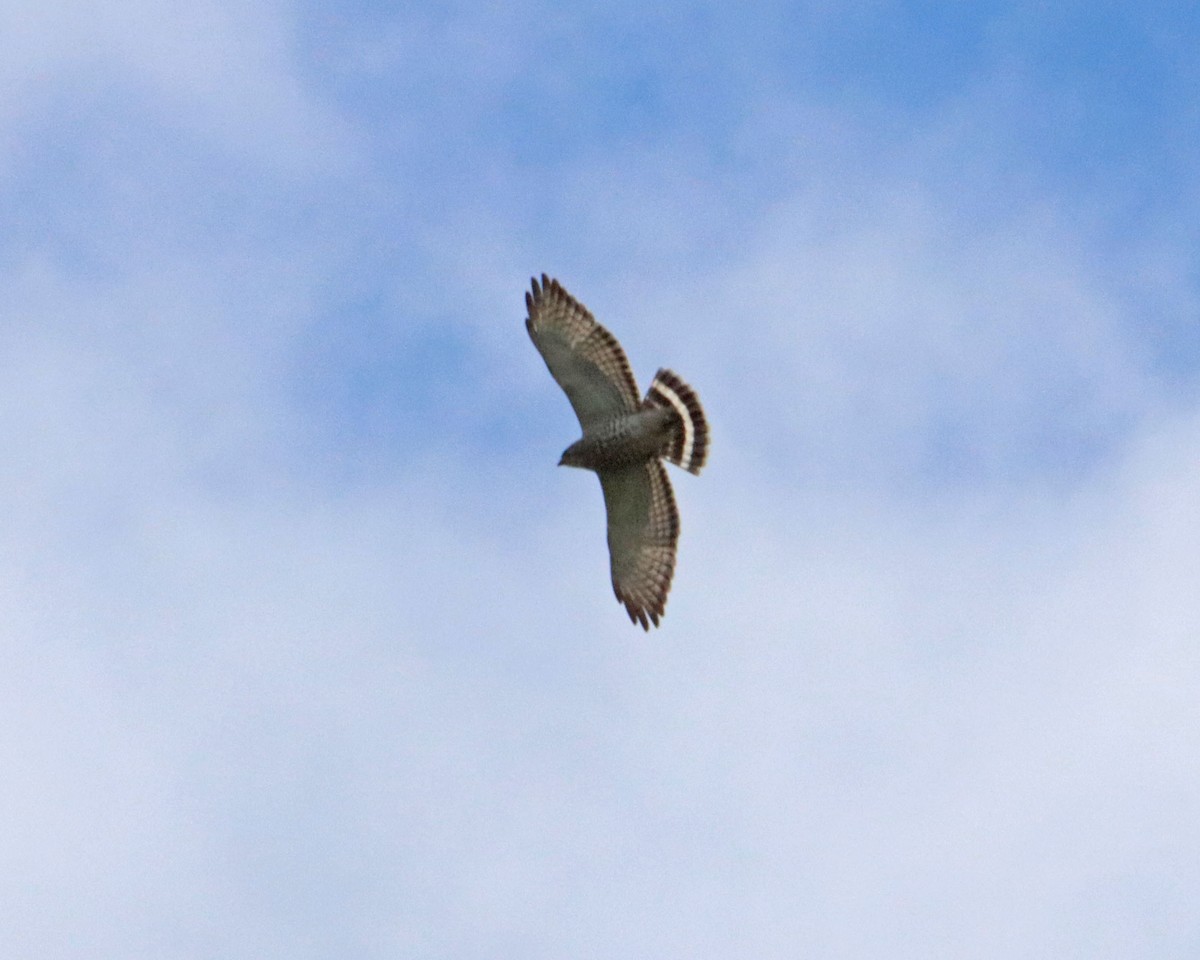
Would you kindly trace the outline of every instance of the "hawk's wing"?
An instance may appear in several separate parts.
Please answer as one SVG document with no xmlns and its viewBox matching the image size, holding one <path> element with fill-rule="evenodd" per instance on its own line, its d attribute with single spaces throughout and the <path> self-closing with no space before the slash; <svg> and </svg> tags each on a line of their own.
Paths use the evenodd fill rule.
<svg viewBox="0 0 1200 960">
<path fill-rule="evenodd" d="M 532 280 L 530 293 L 526 293 L 527 329 L 553 376 L 566 393 L 585 433 L 590 425 L 637 409 L 639 400 L 636 382 L 621 346 L 609 331 L 599 324 L 585 307 L 573 298 L 559 283 L 543 274 L 541 287 L 536 279 Z"/>
<path fill-rule="evenodd" d="M 663 613 L 673 574 L 680 524 L 672 489 L 664 466 L 658 459 L 644 463 L 599 473 L 606 505 L 612 580 L 617 599 L 624 604 L 631 619 L 648 630 L 648 620 L 657 625 Z"/>
</svg>

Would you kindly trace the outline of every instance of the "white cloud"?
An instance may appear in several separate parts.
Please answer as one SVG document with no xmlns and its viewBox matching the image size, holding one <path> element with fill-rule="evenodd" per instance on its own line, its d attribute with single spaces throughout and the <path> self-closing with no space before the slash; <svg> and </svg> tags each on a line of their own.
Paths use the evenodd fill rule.
<svg viewBox="0 0 1200 960">
<path fill-rule="evenodd" d="M 52 922 L 36 927 L 17 914 L 5 934 L 30 951 L 72 956 L 71 939 L 143 956 L 191 943 L 233 955 L 423 952 L 696 956 L 792 956 L 798 939 L 820 954 L 997 957 L 1038 950 L 1120 957 L 1148 942 L 1177 951 L 1194 919 L 1193 755 L 1196 605 L 1186 572 L 1196 566 L 1195 423 L 1165 424 L 1111 471 L 1053 496 L 1007 489 L 955 504 L 898 505 L 857 491 L 810 501 L 719 457 L 703 478 L 678 481 L 686 532 L 678 582 L 664 628 L 649 638 L 629 627 L 606 587 L 599 495 L 589 478 L 545 468 L 526 497 L 550 498 L 544 520 L 523 533 L 494 510 L 465 516 L 467 461 L 451 461 L 341 502 L 259 467 L 263 488 L 216 494 L 197 481 L 177 413 L 108 368 L 98 383 L 120 388 L 121 404 L 84 402 L 86 378 L 68 368 L 47 386 L 15 367 L 6 447 L 20 450 L 12 411 L 36 411 L 46 450 L 7 484 L 6 497 L 61 488 L 55 472 L 74 458 L 77 495 L 123 504 L 90 534 L 46 509 L 7 531 L 5 624 L 14 653 L 4 705 L 6 768 L 20 771 L 3 792 L 9 849 L 37 883 L 17 899 Z M 132 453 L 149 437 L 165 466 L 147 472 Z"/>
<path fill-rule="evenodd" d="M 442 236 L 421 233 L 421 254 L 447 268 L 428 288 L 398 294 L 396 315 L 480 327 L 492 403 L 535 388 L 570 416 L 520 328 L 520 283 L 498 300 L 508 271 L 526 254 L 584 264 L 628 235 L 635 257 L 569 284 L 627 342 L 640 375 L 668 362 L 699 387 L 717 427 L 711 470 L 677 481 L 685 531 L 677 582 L 663 629 L 648 637 L 630 626 L 608 590 L 600 495 L 592 478 L 551 468 L 568 436 L 548 438 L 543 467 L 449 434 L 434 438 L 356 484 L 330 485 L 290 388 L 296 340 L 333 273 L 324 225 L 188 239 L 102 271 L 72 271 L 47 252 L 19 257 L 3 276 L 10 318 L 0 352 L 0 492 L 11 511 L 0 533 L 0 631 L 7 660 L 0 681 L 0 842 L 9 870 L 0 938 L 28 955 L 419 956 L 954 957 L 1183 955 L 1197 927 L 1196 688 L 1197 420 L 1169 409 L 1122 312 L 1126 279 L 1098 269 L 1087 231 L 1047 203 L 980 220 L 936 179 L 875 178 L 813 160 L 800 187 L 769 195 L 750 213 L 710 198 L 683 142 L 570 166 L 541 185 L 554 196 L 585 197 L 581 229 L 506 223 L 511 197 L 478 211 L 478 229 L 457 245 L 472 217 L 451 204 Z M 229 65 L 202 79 L 224 36 L 264 71 L 268 93 L 230 121 L 244 132 L 261 108 L 286 129 L 296 91 L 278 19 L 203 7 L 183 21 L 125 6 L 101 44 L 157 90 L 210 104 L 249 79 Z M 989 482 L 910 484 L 944 416 L 950 416 Z M 1048 483 L 1045 452 L 1028 452 L 1039 421 L 1099 436 L 1107 453 Z M 675 254 L 686 217 L 736 237 L 695 270 Z M 48 38 L 87 33 L 45 11 L 23 28 L 60 65 Z"/>
<path fill-rule="evenodd" d="M 353 154 L 346 127 L 306 89 L 305 73 L 287 10 L 274 3 L 236 4 L 224 2 L 162 3 L 123 0 L 101 7 L 87 3 L 7 3 L 0 18 L 0 131 L 18 143 L 14 129 L 40 128 L 49 109 L 61 125 L 60 135 L 86 122 L 91 106 L 109 96 L 130 106 L 143 106 L 157 121 L 275 169 L 303 174 L 344 168 Z M 139 113 L 132 123 L 145 124 L 148 115 Z"/>
</svg>

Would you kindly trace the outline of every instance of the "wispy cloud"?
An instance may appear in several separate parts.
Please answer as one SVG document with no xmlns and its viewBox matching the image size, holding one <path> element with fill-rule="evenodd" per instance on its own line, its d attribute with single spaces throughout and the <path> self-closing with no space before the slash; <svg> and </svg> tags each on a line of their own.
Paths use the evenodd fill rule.
<svg viewBox="0 0 1200 960">
<path fill-rule="evenodd" d="M 1099 26 L 1090 41 L 1032 9 L 924 23 L 890 6 L 770 5 L 741 18 L 732 8 L 408 11 L 124 3 L 110 8 L 16 6 L 0 16 L 0 213 L 10 226 L 0 244 L 0 492 L 9 508 L 0 538 L 0 767 L 6 886 L 0 940 L 27 955 L 780 957 L 1183 955 L 1196 935 L 1196 792 L 1196 482 L 1193 176 L 1137 146 L 1155 124 L 1104 122 L 1103 71 L 1082 53 L 1054 74 L 1048 49 L 1129 47 L 1169 83 L 1161 97 L 1140 86 L 1149 117 L 1195 124 L 1182 92 L 1194 77 L 1155 18 Z M 522 330 L 522 285 L 541 269 L 558 274 L 621 338 L 641 379 L 669 364 L 698 387 L 715 426 L 712 469 L 676 483 L 684 527 L 677 582 L 662 630 L 634 633 L 609 593 L 602 506 L 594 479 L 552 466 L 577 426 Z"/>
</svg>

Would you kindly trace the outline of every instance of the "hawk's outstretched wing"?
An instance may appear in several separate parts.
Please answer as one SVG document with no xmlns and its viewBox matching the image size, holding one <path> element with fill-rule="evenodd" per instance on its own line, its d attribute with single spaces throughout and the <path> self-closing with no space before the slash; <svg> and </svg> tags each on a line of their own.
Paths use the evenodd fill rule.
<svg viewBox="0 0 1200 960">
<path fill-rule="evenodd" d="M 636 383 L 624 352 L 614 336 L 596 321 L 589 311 L 569 294 L 559 283 L 543 274 L 541 287 L 535 278 L 526 297 L 528 316 L 526 322 L 527 330 L 555 379 L 566 393 L 585 433 L 591 425 L 637 409 L 639 400 Z"/>
<path fill-rule="evenodd" d="M 664 610 L 673 575 L 680 524 L 672 489 L 664 466 L 658 459 L 616 470 L 606 470 L 599 473 L 607 511 L 608 539 L 613 587 L 618 600 L 625 605 L 631 619 L 648 630 L 650 621 L 657 625 Z"/>
</svg>

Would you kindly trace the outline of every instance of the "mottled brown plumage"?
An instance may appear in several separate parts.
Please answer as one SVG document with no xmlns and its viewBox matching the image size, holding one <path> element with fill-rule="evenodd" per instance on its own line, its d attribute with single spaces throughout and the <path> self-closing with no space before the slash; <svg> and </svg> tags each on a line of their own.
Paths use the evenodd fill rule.
<svg viewBox="0 0 1200 960">
<path fill-rule="evenodd" d="M 696 393 L 673 372 L 660 368 L 644 400 L 639 400 L 636 382 L 620 343 L 556 281 L 543 274 L 526 294 L 527 330 L 555 379 L 565 391 L 580 422 L 583 437 L 565 450 L 559 464 L 593 470 L 600 477 L 606 508 L 613 590 L 633 621 L 647 628 L 660 622 L 672 581 L 680 524 L 673 493 L 662 458 L 698 475 L 708 455 L 708 426 Z"/>
</svg>

